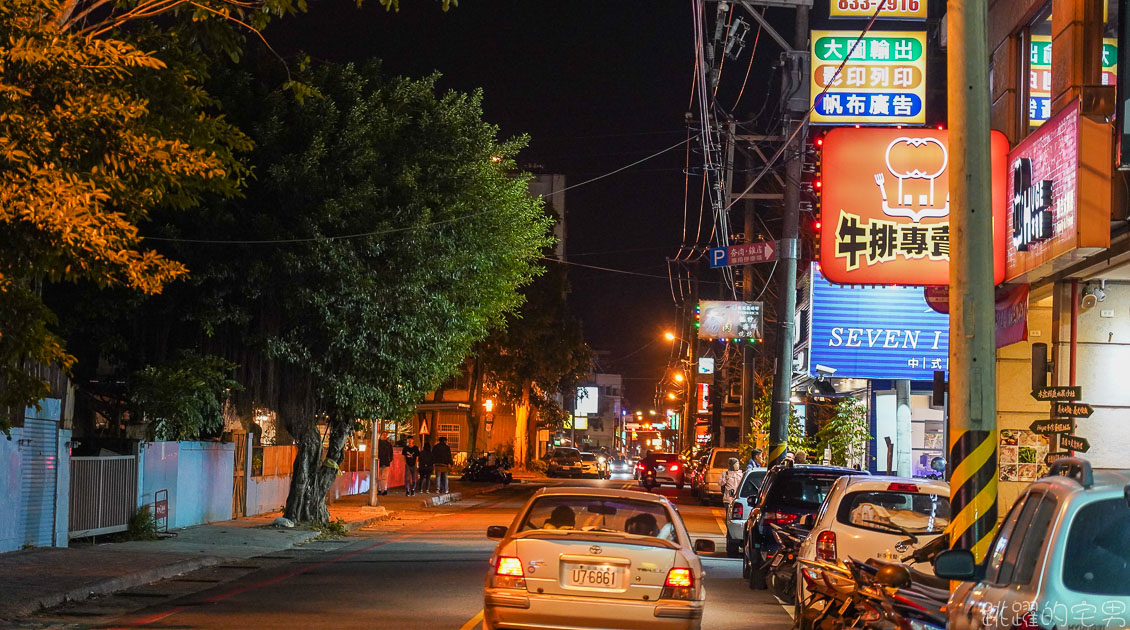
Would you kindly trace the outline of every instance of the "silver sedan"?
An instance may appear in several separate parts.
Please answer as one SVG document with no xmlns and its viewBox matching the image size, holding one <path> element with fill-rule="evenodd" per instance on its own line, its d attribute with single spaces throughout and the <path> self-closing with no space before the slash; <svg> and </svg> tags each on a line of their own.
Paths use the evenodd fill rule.
<svg viewBox="0 0 1130 630">
<path fill-rule="evenodd" d="M 484 630 L 518 629 L 573 630 L 610 627 L 625 630 L 700 629 L 705 600 L 702 565 L 697 554 L 715 551 L 712 540 L 691 541 L 680 515 L 665 497 L 637 491 L 575 488 L 544 488 L 533 495 L 509 526 L 488 527 L 488 537 L 501 539 L 492 556 L 484 587 Z"/>
</svg>

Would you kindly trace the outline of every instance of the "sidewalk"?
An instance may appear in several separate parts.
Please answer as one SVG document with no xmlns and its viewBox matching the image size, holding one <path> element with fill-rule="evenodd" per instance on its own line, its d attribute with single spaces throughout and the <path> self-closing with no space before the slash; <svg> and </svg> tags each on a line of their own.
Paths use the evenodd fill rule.
<svg viewBox="0 0 1130 630">
<path fill-rule="evenodd" d="M 16 619 L 65 602 L 118 592 L 202 568 L 288 549 L 316 538 L 320 532 L 306 529 L 282 529 L 271 526 L 279 512 L 173 530 L 176 536 L 154 541 L 134 541 L 92 545 L 86 544 L 68 548 L 36 548 L 0 554 L 0 621 Z M 403 496 L 403 489 L 391 490 L 389 495 L 380 497 L 380 507 L 368 507 L 366 494 L 343 497 L 329 507 L 332 519 L 342 519 L 349 531 L 364 527 L 397 511 L 447 503 L 496 490 L 503 486 L 491 484 L 474 484 L 451 481 L 451 494 Z"/>
</svg>

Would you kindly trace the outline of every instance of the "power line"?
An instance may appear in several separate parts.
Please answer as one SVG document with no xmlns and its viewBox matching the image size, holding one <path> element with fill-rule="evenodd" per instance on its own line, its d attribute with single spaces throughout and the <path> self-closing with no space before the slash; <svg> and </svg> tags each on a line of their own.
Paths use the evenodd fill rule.
<svg viewBox="0 0 1130 630">
<path fill-rule="evenodd" d="M 568 190 L 592 183 L 623 171 L 675 149 L 689 142 L 697 137 L 697 135 L 686 139 L 641 159 L 614 170 L 601 175 L 566 187 L 543 196 L 548 197 L 563 193 Z"/>
</svg>

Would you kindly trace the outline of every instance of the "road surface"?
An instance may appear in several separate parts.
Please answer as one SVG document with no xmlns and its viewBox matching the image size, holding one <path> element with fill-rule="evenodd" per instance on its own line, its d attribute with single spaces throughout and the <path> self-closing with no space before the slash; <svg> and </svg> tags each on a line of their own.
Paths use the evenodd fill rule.
<svg viewBox="0 0 1130 630">
<path fill-rule="evenodd" d="M 372 628 L 470 630 L 481 626 L 482 583 L 494 542 L 484 536 L 488 525 L 507 525 L 537 484 L 515 484 L 505 489 L 453 505 L 398 512 L 395 518 L 351 534 L 348 538 L 314 543 L 300 548 L 207 569 L 103 599 L 66 605 L 46 612 L 24 624 L 27 628 L 290 628 L 334 630 Z M 792 626 L 789 612 L 767 591 L 751 591 L 741 577 L 740 560 L 725 558 L 721 506 L 701 506 L 686 491 L 665 487 L 658 491 L 675 500 L 693 538 L 713 537 L 720 551 L 704 559 L 708 597 L 703 626 L 705 630 L 783 630 Z M 551 480 L 546 484 L 636 487 L 630 479 L 614 477 L 610 480 Z"/>
</svg>

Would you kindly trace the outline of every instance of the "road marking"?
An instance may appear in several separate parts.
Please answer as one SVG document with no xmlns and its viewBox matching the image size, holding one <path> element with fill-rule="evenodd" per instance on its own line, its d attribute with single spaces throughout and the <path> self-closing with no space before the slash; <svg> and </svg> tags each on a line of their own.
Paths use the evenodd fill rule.
<svg viewBox="0 0 1130 630">
<path fill-rule="evenodd" d="M 459 630 L 472 630 L 483 620 L 484 612 L 485 611 L 481 610 L 467 622 L 461 626 Z"/>
</svg>

